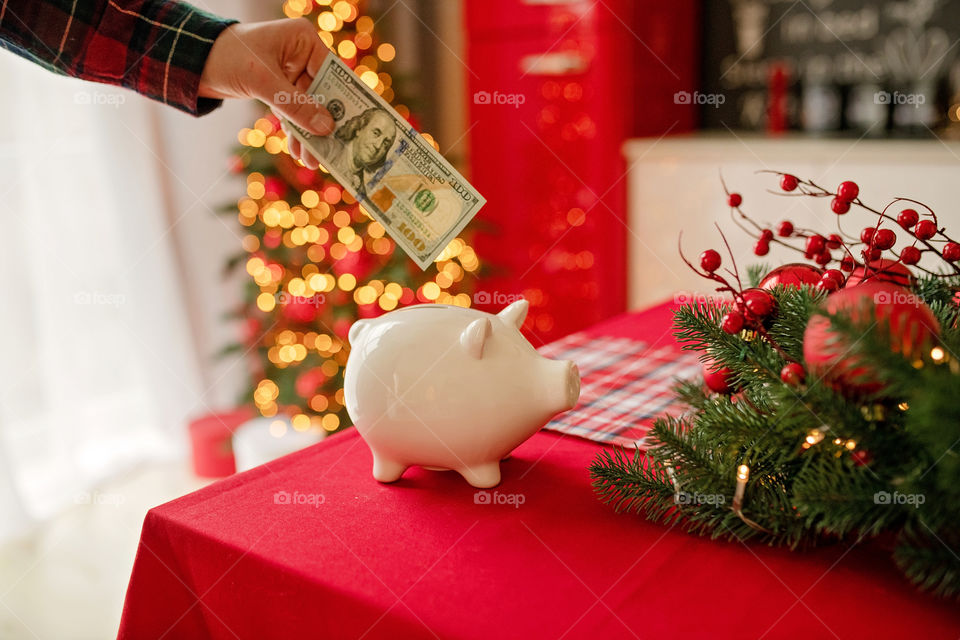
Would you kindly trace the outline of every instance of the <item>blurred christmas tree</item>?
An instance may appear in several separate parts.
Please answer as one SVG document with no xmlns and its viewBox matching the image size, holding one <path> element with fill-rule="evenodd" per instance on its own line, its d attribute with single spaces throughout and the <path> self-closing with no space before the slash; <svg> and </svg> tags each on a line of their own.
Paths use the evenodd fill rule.
<svg viewBox="0 0 960 640">
<path fill-rule="evenodd" d="M 241 252 L 228 262 L 228 271 L 244 266 L 248 275 L 243 305 L 232 316 L 246 320 L 243 343 L 229 345 L 223 352 L 252 354 L 251 382 L 242 402 L 252 402 L 262 416 L 289 415 L 295 430 L 322 429 L 332 432 L 350 425 L 343 403 L 342 378 L 348 352 L 347 331 L 355 319 L 373 316 L 418 301 L 471 306 L 471 296 L 462 290 L 465 273 L 479 270 L 476 252 L 461 239 L 455 239 L 437 259 L 435 268 L 422 273 L 345 190 L 327 172 L 311 170 L 289 157 L 286 138 L 274 116 L 269 112 L 238 134 L 241 146 L 231 160 L 234 172 L 247 174 L 246 195 L 226 210 L 246 229 Z M 415 126 L 408 107 L 399 102 L 398 88 L 385 68 L 395 55 L 394 46 L 378 39 L 371 3 L 366 0 L 287 0 L 281 7 L 287 18 L 313 20 L 324 43 L 349 64 L 357 74 Z M 438 148 L 433 138 L 424 132 L 425 139 Z"/>
</svg>

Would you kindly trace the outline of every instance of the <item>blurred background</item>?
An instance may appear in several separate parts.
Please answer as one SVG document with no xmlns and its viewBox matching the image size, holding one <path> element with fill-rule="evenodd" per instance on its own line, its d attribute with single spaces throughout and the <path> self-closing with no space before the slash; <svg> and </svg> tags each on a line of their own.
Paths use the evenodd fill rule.
<svg viewBox="0 0 960 640">
<path fill-rule="evenodd" d="M 259 104 L 235 102 L 197 120 L 119 89 L 56 77 L 11 55 L 0 55 L 0 189 L 8 240 L 0 257 L 5 284 L 0 312 L 0 510 L 0 638 L 99 638 L 115 634 L 143 516 L 150 507 L 348 428 L 340 390 L 349 324 L 408 304 L 433 301 L 495 311 L 522 294 L 532 303 L 524 331 L 536 347 L 629 309 L 709 291 L 681 262 L 676 246 L 681 230 L 688 256 L 722 243 L 712 223 L 721 222 L 742 267 L 757 261 L 753 239 L 733 228 L 724 188 L 743 194 L 743 209 L 764 225 L 790 219 L 797 227 L 834 225 L 827 199 L 778 197 L 777 178 L 757 171 L 786 171 L 833 189 L 845 179 L 858 181 L 862 199 L 880 209 L 896 196 L 917 198 L 937 211 L 944 225 L 957 224 L 954 178 L 960 159 L 959 0 L 888 1 L 628 0 L 205 0 L 201 8 L 245 21 L 286 17 L 311 20 L 324 40 L 468 177 L 489 203 L 428 271 L 420 272 L 329 175 L 291 162 L 277 121 Z"/>
</svg>

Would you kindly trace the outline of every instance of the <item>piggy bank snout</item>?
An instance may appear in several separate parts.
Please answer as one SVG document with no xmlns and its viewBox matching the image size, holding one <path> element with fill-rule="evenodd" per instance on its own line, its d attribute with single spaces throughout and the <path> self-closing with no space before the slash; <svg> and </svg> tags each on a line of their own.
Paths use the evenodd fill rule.
<svg viewBox="0 0 960 640">
<path fill-rule="evenodd" d="M 573 408 L 579 399 L 580 391 L 580 377 L 578 367 L 571 361 L 550 361 L 555 373 L 555 378 L 552 383 L 555 387 L 557 400 L 554 404 L 554 408 L 558 412 L 566 411 Z"/>
</svg>

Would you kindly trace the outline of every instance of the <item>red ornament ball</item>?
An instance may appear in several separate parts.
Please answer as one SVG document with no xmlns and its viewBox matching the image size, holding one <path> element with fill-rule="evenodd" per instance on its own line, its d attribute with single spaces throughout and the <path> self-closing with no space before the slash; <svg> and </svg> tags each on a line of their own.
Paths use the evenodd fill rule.
<svg viewBox="0 0 960 640">
<path fill-rule="evenodd" d="M 793 234 L 794 230 L 794 225 L 789 221 L 782 221 L 778 227 L 777 234 L 782 237 L 789 237 Z"/>
<path fill-rule="evenodd" d="M 721 266 L 721 257 L 718 252 L 712 249 L 704 250 L 700 255 L 700 265 L 702 269 L 708 273 L 713 273 Z"/>
<path fill-rule="evenodd" d="M 281 312 L 284 318 L 291 322 L 303 324 L 309 324 L 316 320 L 320 307 L 323 303 L 322 296 L 294 296 L 286 294 L 281 308 Z"/>
<path fill-rule="evenodd" d="M 796 176 L 789 174 L 782 174 L 780 181 L 780 185 L 782 190 L 788 192 L 795 190 L 799 184 L 799 180 Z"/>
<path fill-rule="evenodd" d="M 781 380 L 786 384 L 796 387 L 803 383 L 805 379 L 806 373 L 801 365 L 797 363 L 789 363 L 782 368 L 780 375 Z"/>
<path fill-rule="evenodd" d="M 825 279 L 829 278 L 835 280 L 841 287 L 845 282 L 846 278 L 840 270 L 834 269 L 829 269 L 824 272 L 823 277 Z"/>
<path fill-rule="evenodd" d="M 733 374 L 729 368 L 725 367 L 718 367 L 717 363 L 713 360 L 709 360 L 703 364 L 704 382 L 709 389 L 717 393 L 728 394 L 734 390 L 732 382 Z"/>
<path fill-rule="evenodd" d="M 859 194 L 859 187 L 854 181 L 844 181 L 839 186 L 837 192 L 837 197 L 848 202 L 853 201 Z"/>
<path fill-rule="evenodd" d="M 732 193 L 728 195 L 727 201 L 729 206 L 734 208 L 739 207 L 742 203 L 742 196 L 738 193 Z"/>
<path fill-rule="evenodd" d="M 949 262 L 955 262 L 960 260 L 960 244 L 953 242 L 948 242 L 943 248 L 942 253 L 945 260 Z"/>
<path fill-rule="evenodd" d="M 840 284 L 834 279 L 825 277 L 817 283 L 816 288 L 820 291 L 828 292 L 828 293 L 836 291 L 840 288 Z"/>
<path fill-rule="evenodd" d="M 854 451 L 851 455 L 851 457 L 857 466 L 864 466 L 868 465 L 872 462 L 873 458 L 869 451 L 860 449 Z"/>
<path fill-rule="evenodd" d="M 914 234 L 918 239 L 927 240 L 933 237 L 937 232 L 936 224 L 931 220 L 926 219 L 918 222 L 914 229 Z"/>
<path fill-rule="evenodd" d="M 872 243 L 874 247 L 883 250 L 887 250 L 893 247 L 896 242 L 896 233 L 890 229 L 885 228 L 877 230 L 872 239 Z"/>
<path fill-rule="evenodd" d="M 814 286 L 822 277 L 823 271 L 815 266 L 804 263 L 789 263 L 771 270 L 760 282 L 758 288 L 770 290 L 778 285 L 791 286 L 798 288 L 804 285 Z"/>
<path fill-rule="evenodd" d="M 871 260 L 868 269 L 861 265 L 856 267 L 848 278 L 845 286 L 852 287 L 866 281 L 882 281 L 905 287 L 911 287 L 915 282 L 915 278 L 907 267 L 896 261 L 883 258 Z"/>
<path fill-rule="evenodd" d="M 838 215 L 842 215 L 848 212 L 850 208 L 850 200 L 841 199 L 840 197 L 834 197 L 831 202 L 831 209 L 834 213 Z"/>
<path fill-rule="evenodd" d="M 900 253 L 900 259 L 904 264 L 911 265 L 917 264 L 921 257 L 921 251 L 914 246 L 907 246 L 902 249 Z"/>
<path fill-rule="evenodd" d="M 857 323 L 873 321 L 887 323 L 892 350 L 910 359 L 918 357 L 923 350 L 940 332 L 938 322 L 929 307 L 908 291 L 892 283 L 880 281 L 867 281 L 855 287 L 848 286 L 827 297 L 824 310 L 832 314 L 842 313 Z M 846 338 L 834 331 L 828 318 L 820 315 L 813 315 L 809 321 L 804 336 L 803 352 L 810 373 L 825 380 L 839 390 L 850 394 L 873 393 L 882 390 L 883 384 L 875 380 L 875 373 L 854 354 Z"/>
<path fill-rule="evenodd" d="M 742 314 L 738 311 L 734 310 L 727 313 L 722 317 L 721 324 L 723 331 L 729 334 L 736 334 L 740 332 L 744 325 L 744 319 Z"/>
<path fill-rule="evenodd" d="M 902 228 L 909 231 L 909 230 L 916 225 L 919 219 L 919 214 L 913 209 L 908 208 L 901 211 L 897 218 L 898 222 Z"/>
<path fill-rule="evenodd" d="M 295 384 L 296 393 L 302 398 L 308 399 L 313 397 L 322 385 L 327 379 L 319 367 L 315 367 L 304 372 L 297 377 Z"/>
<path fill-rule="evenodd" d="M 772 295 L 766 290 L 758 288 L 752 288 L 746 290 L 741 294 L 743 305 L 749 313 L 758 318 L 765 318 L 772 314 L 776 307 L 776 302 Z"/>
</svg>

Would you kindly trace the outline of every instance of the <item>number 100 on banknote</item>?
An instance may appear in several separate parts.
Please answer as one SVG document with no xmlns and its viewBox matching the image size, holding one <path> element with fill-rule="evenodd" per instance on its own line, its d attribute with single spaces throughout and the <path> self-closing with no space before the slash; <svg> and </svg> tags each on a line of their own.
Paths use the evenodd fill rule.
<svg viewBox="0 0 960 640">
<path fill-rule="evenodd" d="M 424 271 L 476 214 L 486 200 L 404 119 L 334 54 L 329 53 L 307 92 L 316 101 L 325 105 L 335 120 L 335 130 L 327 136 L 315 136 L 287 121 L 287 127 L 318 160 L 323 167 L 383 226 L 394 240 Z"/>
</svg>

